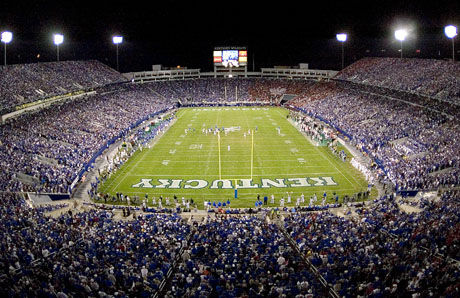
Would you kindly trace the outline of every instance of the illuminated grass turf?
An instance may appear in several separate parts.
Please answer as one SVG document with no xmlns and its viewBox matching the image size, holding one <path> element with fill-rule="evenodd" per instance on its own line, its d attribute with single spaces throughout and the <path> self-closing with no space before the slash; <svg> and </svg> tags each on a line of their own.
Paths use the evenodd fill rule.
<svg viewBox="0 0 460 298">
<path fill-rule="evenodd" d="M 288 110 L 280 108 L 220 107 L 218 108 L 190 108 L 182 109 L 177 112 L 177 121 L 156 143 L 152 148 L 139 151 L 119 170 L 115 173 L 101 186 L 100 191 L 112 194 L 119 192 L 131 196 L 138 195 L 141 199 L 148 192 L 150 204 L 152 196 L 172 197 L 175 193 L 178 197 L 193 198 L 199 209 L 203 209 L 203 200 L 227 202 L 231 201 L 230 207 L 253 207 L 258 193 L 261 197 L 275 195 L 275 206 L 279 206 L 279 201 L 282 196 L 286 199 L 288 192 L 292 194 L 292 203 L 287 205 L 295 205 L 295 200 L 302 192 L 305 196 L 305 206 L 314 192 L 318 197 L 317 205 L 321 203 L 321 198 L 325 190 L 328 195 L 328 201 L 332 202 L 332 193 L 336 192 L 340 196 L 366 190 L 368 185 L 363 176 L 347 162 L 345 163 L 331 153 L 327 147 L 315 147 L 287 120 Z M 219 136 L 212 133 L 204 134 L 201 129 L 215 127 L 231 130 L 226 134 L 222 131 Z M 234 199 L 234 184 L 238 184 L 238 199 Z M 219 183 L 215 180 L 224 180 Z"/>
</svg>

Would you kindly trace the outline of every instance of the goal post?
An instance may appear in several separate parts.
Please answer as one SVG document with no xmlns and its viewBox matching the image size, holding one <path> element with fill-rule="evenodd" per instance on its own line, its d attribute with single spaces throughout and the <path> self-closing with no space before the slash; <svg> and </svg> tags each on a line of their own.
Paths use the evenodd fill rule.
<svg viewBox="0 0 460 298">
<path fill-rule="evenodd" d="M 218 161 L 219 175 L 219 179 L 222 180 L 221 167 L 221 149 L 220 138 L 220 134 L 219 131 L 217 134 L 218 138 Z"/>
<path fill-rule="evenodd" d="M 254 151 L 254 132 L 252 129 L 251 134 L 251 160 L 250 173 L 250 177 L 252 181 L 253 178 L 253 167 Z"/>
</svg>

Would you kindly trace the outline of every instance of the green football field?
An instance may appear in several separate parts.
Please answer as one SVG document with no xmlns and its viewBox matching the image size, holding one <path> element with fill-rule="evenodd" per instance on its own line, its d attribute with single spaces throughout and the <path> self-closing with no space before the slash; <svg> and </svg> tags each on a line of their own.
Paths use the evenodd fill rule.
<svg viewBox="0 0 460 298">
<path fill-rule="evenodd" d="M 331 203 L 333 191 L 339 194 L 340 202 L 345 194 L 351 195 L 358 192 L 367 190 L 367 183 L 362 175 L 347 162 L 342 161 L 330 152 L 329 148 L 315 146 L 287 120 L 288 110 L 282 108 L 254 107 L 217 107 L 215 108 L 184 108 L 177 111 L 176 121 L 161 138 L 157 139 L 151 148 L 136 152 L 132 157 L 99 188 L 100 192 L 113 194 L 120 192 L 131 197 L 137 195 L 142 199 L 147 192 L 151 204 L 151 197 L 178 197 L 193 198 L 200 210 L 204 208 L 203 201 L 220 202 L 231 202 L 230 207 L 253 207 L 259 193 L 260 197 L 275 195 L 275 206 L 279 206 L 280 197 L 285 197 L 287 206 L 294 206 L 297 198 L 303 193 L 305 197 L 304 205 L 309 203 L 309 198 L 315 193 L 318 197 L 316 204 L 320 204 L 322 196 L 325 190 Z M 221 129 L 219 133 L 210 132 L 206 133 L 202 130 L 217 128 Z M 292 204 L 287 204 L 287 195 L 292 197 Z M 234 199 L 236 187 L 238 198 Z"/>
</svg>

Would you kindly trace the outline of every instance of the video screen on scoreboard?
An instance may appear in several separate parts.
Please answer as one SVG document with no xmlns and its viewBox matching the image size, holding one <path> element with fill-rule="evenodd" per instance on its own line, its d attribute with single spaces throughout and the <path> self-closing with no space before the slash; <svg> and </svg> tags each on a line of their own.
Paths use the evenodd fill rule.
<svg viewBox="0 0 460 298">
<path fill-rule="evenodd" d="M 217 65 L 227 67 L 237 67 L 247 65 L 247 50 L 235 49 L 218 49 L 213 51 L 213 61 L 215 65 Z"/>
<path fill-rule="evenodd" d="M 237 67 L 239 66 L 238 55 L 238 50 L 223 50 L 222 53 L 222 62 L 223 66 L 228 67 L 232 67 L 230 66 Z"/>
</svg>

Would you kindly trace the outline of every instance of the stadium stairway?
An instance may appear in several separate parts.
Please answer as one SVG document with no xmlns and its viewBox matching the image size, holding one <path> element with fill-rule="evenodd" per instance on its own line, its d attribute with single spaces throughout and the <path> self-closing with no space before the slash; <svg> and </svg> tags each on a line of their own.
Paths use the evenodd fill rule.
<svg viewBox="0 0 460 298">
<path fill-rule="evenodd" d="M 73 197 L 77 199 L 81 199 L 85 197 L 86 192 L 88 188 L 86 186 L 91 184 L 87 181 L 83 182 L 82 182 L 80 186 L 76 189 L 73 195 Z"/>
<path fill-rule="evenodd" d="M 337 292 L 334 291 L 332 285 L 328 284 L 317 268 L 312 264 L 306 255 L 302 253 L 297 243 L 289 234 L 286 230 L 283 225 L 284 220 L 284 216 L 282 216 L 272 220 L 278 227 L 293 250 L 300 256 L 302 261 L 307 265 L 309 269 L 313 274 L 320 282 L 327 292 L 329 297 L 336 298 L 340 297 Z"/>
<path fill-rule="evenodd" d="M 253 215 L 256 216 L 263 216 L 268 224 L 274 223 L 282 233 L 286 242 L 287 240 L 291 247 L 314 275 L 323 286 L 329 297 L 338 298 L 339 296 L 334 290 L 326 281 L 315 266 L 310 261 L 300 250 L 297 244 L 287 232 L 283 226 L 284 216 L 278 216 L 271 218 L 267 215 Z M 199 222 L 194 222 L 192 226 L 193 226 L 183 246 L 174 261 L 172 266 L 166 275 L 165 279 L 161 282 L 159 291 L 154 296 L 155 298 L 164 296 L 172 287 L 172 280 L 180 265 L 185 265 L 185 261 L 183 259 L 183 255 L 190 246 L 190 240 L 195 231 L 196 227 L 199 225 L 205 225 L 207 222 L 207 216 Z M 190 218 L 188 222 L 194 221 Z"/>
</svg>

